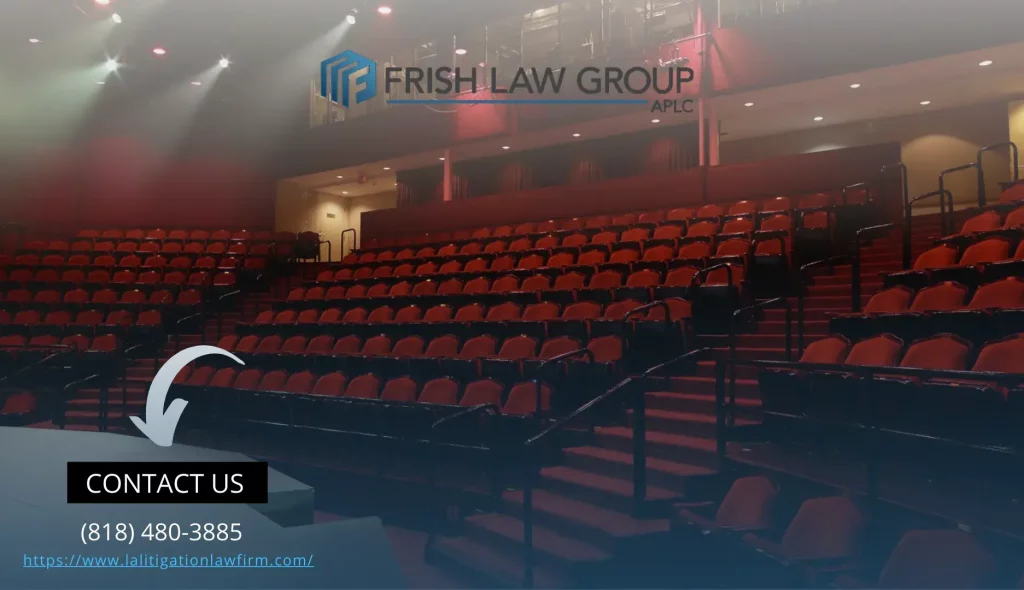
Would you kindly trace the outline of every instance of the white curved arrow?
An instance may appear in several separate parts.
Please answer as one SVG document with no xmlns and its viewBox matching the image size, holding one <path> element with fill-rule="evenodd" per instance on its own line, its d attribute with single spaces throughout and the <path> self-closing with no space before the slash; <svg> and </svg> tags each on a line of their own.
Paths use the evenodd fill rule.
<svg viewBox="0 0 1024 590">
<path fill-rule="evenodd" d="M 165 411 L 166 396 L 177 374 L 188 364 L 201 357 L 208 355 L 219 355 L 227 357 L 244 366 L 244 362 L 229 352 L 214 346 L 202 345 L 183 349 L 171 357 L 159 370 L 155 376 L 147 393 L 146 412 L 146 421 L 137 416 L 130 416 L 132 421 L 140 431 L 156 444 L 163 447 L 171 446 L 178 421 L 188 402 L 179 398 L 173 399 Z"/>
</svg>

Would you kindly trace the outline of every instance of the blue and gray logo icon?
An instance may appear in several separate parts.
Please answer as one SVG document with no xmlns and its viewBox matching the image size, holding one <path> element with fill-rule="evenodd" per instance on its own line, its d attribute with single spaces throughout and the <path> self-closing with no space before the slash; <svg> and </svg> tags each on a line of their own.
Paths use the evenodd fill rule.
<svg viewBox="0 0 1024 590">
<path fill-rule="evenodd" d="M 321 62 L 320 67 L 320 95 L 326 98 L 329 91 L 330 101 L 337 103 L 339 99 L 339 85 L 342 106 L 349 107 L 350 85 L 353 79 L 356 86 L 363 85 L 355 94 L 356 105 L 362 103 L 376 96 L 376 64 L 373 60 L 349 50 L 347 50 Z"/>
</svg>

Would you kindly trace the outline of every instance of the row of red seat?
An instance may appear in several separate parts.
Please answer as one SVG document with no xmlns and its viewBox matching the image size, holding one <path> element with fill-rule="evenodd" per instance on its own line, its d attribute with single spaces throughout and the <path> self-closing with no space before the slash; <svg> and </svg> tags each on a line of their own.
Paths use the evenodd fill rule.
<svg viewBox="0 0 1024 590">
<path fill-rule="evenodd" d="M 264 269 L 268 260 L 264 257 L 209 256 L 205 255 L 196 257 L 184 256 L 167 257 L 157 254 L 142 258 L 133 254 L 118 257 L 107 255 L 92 256 L 86 255 L 73 255 L 66 259 L 60 255 L 48 255 L 41 258 L 34 255 L 19 255 L 0 266 L 0 272 L 10 269 L 11 274 L 19 271 L 38 272 L 44 270 L 57 271 L 62 268 L 71 271 L 92 268 L 97 270 L 152 268 L 156 269 L 171 268 L 182 270 L 199 269 L 211 270 L 218 268 L 234 270 L 241 267 L 248 269 Z"/>
<path fill-rule="evenodd" d="M 653 230 L 646 227 L 636 227 L 621 232 L 608 230 L 592 234 L 580 232 L 563 235 L 549 234 L 541 237 L 525 236 L 513 240 L 495 239 L 467 242 L 460 245 L 453 243 L 437 248 L 428 246 L 415 250 L 408 248 L 396 251 L 388 250 L 377 252 L 371 251 L 346 256 L 342 264 L 364 264 L 400 262 L 417 263 L 460 256 L 471 256 L 479 254 L 499 254 L 505 252 L 521 252 L 534 249 L 549 250 L 557 248 L 600 246 L 613 247 L 626 244 L 652 246 L 668 245 L 677 247 L 695 241 L 722 243 L 736 238 L 749 240 L 755 236 L 758 243 L 773 240 L 777 242 L 779 236 L 789 238 L 792 233 L 792 224 L 789 215 L 776 215 L 761 222 L 759 231 L 755 231 L 755 225 L 752 218 L 741 217 L 722 224 L 716 220 L 700 221 L 687 227 L 683 225 L 663 225 Z M 830 220 L 808 215 L 801 226 L 805 229 L 825 229 Z"/>
<path fill-rule="evenodd" d="M 130 310 L 115 310 L 105 314 L 101 311 L 95 310 L 84 310 L 74 314 L 70 311 L 64 310 L 49 311 L 44 313 L 36 310 L 24 310 L 16 312 L 12 317 L 10 313 L 4 310 L 0 310 L 0 326 L 9 327 L 21 327 L 29 329 L 38 326 L 50 328 L 64 328 L 70 326 L 92 329 L 101 325 L 116 327 L 145 326 L 159 327 L 163 325 L 163 318 L 161 312 L 155 309 L 139 310 L 137 315 Z"/>
<path fill-rule="evenodd" d="M 96 240 L 109 240 L 160 241 L 221 241 L 290 242 L 296 240 L 296 234 L 291 232 L 272 232 L 264 230 L 252 232 L 245 230 L 232 231 L 228 230 L 181 229 L 168 231 L 160 229 L 145 230 L 141 229 L 130 229 L 126 230 L 112 228 L 103 230 L 89 229 L 83 229 L 76 234 L 76 238 Z"/>
<path fill-rule="evenodd" d="M 479 273 L 575 266 L 625 265 L 639 263 L 643 266 L 661 266 L 679 261 L 703 267 L 723 262 L 745 263 L 753 256 L 780 256 L 786 252 L 780 239 L 772 239 L 756 242 L 741 238 L 734 238 L 721 242 L 714 251 L 711 244 L 703 241 L 690 243 L 679 246 L 671 242 L 619 244 L 610 249 L 598 248 L 579 250 L 574 248 L 550 250 L 529 250 L 520 253 L 478 257 L 467 261 L 451 260 L 441 263 L 431 260 L 415 265 L 411 263 L 379 264 L 320 271 L 315 281 L 322 283 L 355 280 L 440 274 Z"/>
<path fill-rule="evenodd" d="M 339 371 L 318 375 L 308 371 L 291 373 L 281 370 L 270 371 L 266 373 L 254 368 L 239 370 L 230 367 L 217 370 L 204 365 L 194 369 L 186 368 L 176 376 L 175 383 L 188 387 L 232 388 L 236 390 L 381 400 L 389 402 L 459 405 L 466 407 L 489 405 L 500 407 L 503 414 L 521 416 L 536 413 L 536 385 L 532 382 L 518 383 L 509 388 L 494 379 L 482 379 L 474 381 L 461 388 L 456 381 L 448 378 L 439 378 L 428 381 L 420 388 L 412 378 L 406 376 L 393 378 L 384 383 L 381 378 L 371 372 L 350 378 Z M 551 390 L 543 385 L 540 411 L 547 411 L 550 406 Z"/>
<path fill-rule="evenodd" d="M 149 269 L 144 268 L 140 271 L 125 269 L 112 272 L 106 269 L 96 269 L 87 273 L 80 270 L 69 270 L 58 274 L 56 270 L 46 269 L 34 273 L 26 269 L 13 270 L 9 275 L 0 270 L 0 282 L 13 283 L 27 286 L 53 284 L 59 283 L 71 285 L 80 285 L 84 284 L 103 285 L 112 284 L 125 285 L 136 284 L 145 285 L 204 286 L 210 285 L 223 286 L 231 286 L 237 282 L 237 274 L 230 270 L 219 269 L 215 272 L 203 270 L 193 271 Z"/>
<path fill-rule="evenodd" d="M 203 302 L 203 292 L 198 289 L 190 289 L 182 290 L 177 293 L 169 289 L 156 289 L 147 293 L 141 289 L 134 289 L 130 283 L 127 289 L 120 292 L 107 288 L 101 288 L 91 292 L 85 289 L 75 288 L 63 292 L 53 289 L 45 289 L 33 292 L 27 289 L 16 289 L 6 292 L 0 292 L 0 302 L 11 304 L 44 304 L 50 306 L 63 304 L 71 306 L 108 306 L 120 304 L 125 305 L 165 305 L 173 303 L 179 305 L 197 305 Z"/>
<path fill-rule="evenodd" d="M 161 245 L 155 242 L 146 242 L 139 244 L 132 242 L 123 242 L 116 245 L 112 242 L 99 242 L 93 243 L 78 241 L 63 249 L 50 249 L 49 246 L 59 246 L 62 242 L 49 243 L 47 248 L 22 253 L 10 259 L 8 254 L 0 262 L 10 262 L 16 264 L 33 265 L 41 263 L 52 266 L 61 266 L 65 264 L 62 260 L 65 256 L 74 260 L 67 264 L 89 264 L 81 262 L 83 256 L 114 255 L 121 256 L 162 254 L 170 257 L 184 255 L 192 257 L 206 256 L 235 256 L 240 258 L 246 256 L 269 257 L 275 252 L 269 244 L 255 244 L 250 247 L 244 243 L 228 244 L 221 242 L 214 242 L 207 244 L 192 242 L 185 244 L 174 242 L 168 242 Z"/>
<path fill-rule="evenodd" d="M 505 275 L 492 281 L 489 277 L 479 277 L 465 282 L 458 278 L 451 278 L 440 282 L 429 279 L 417 282 L 380 280 L 371 284 L 358 283 L 350 286 L 334 285 L 327 288 L 320 286 L 292 289 L 287 297 L 287 301 L 303 301 L 441 295 L 493 293 L 505 293 L 517 291 L 536 292 L 551 290 L 565 291 L 576 289 L 613 289 L 619 287 L 643 288 L 664 286 L 669 287 L 687 287 L 692 284 L 696 275 L 702 271 L 701 267 L 687 265 L 675 268 L 665 273 L 652 269 L 637 270 L 625 276 L 620 270 L 607 269 L 593 273 L 588 277 L 586 273 L 570 269 L 552 278 L 551 273 L 534 274 L 529 276 Z M 717 268 L 705 273 L 701 285 L 739 285 L 745 280 L 744 267 L 730 264 L 725 268 Z"/>
<path fill-rule="evenodd" d="M 354 334 L 336 338 L 330 335 L 320 335 L 310 338 L 304 335 L 283 336 L 278 334 L 260 335 L 250 334 L 245 336 L 229 335 L 221 338 L 216 345 L 225 350 L 240 354 L 268 355 L 275 354 L 298 355 L 354 355 L 373 356 L 477 359 L 492 358 L 517 360 L 532 359 L 543 360 L 584 348 L 580 340 L 566 336 L 550 338 L 541 342 L 529 336 L 514 336 L 501 341 L 494 335 L 484 334 L 468 338 L 461 342 L 457 336 L 450 334 L 438 336 L 428 341 L 419 335 L 407 336 L 395 341 L 387 335 L 374 336 L 364 340 Z M 588 340 L 585 347 L 593 353 L 595 362 L 612 363 L 622 360 L 624 344 L 619 336 L 605 336 Z"/>
<path fill-rule="evenodd" d="M 70 347 L 78 351 L 113 353 L 120 351 L 121 344 L 117 334 L 103 334 L 93 337 L 83 334 L 73 334 L 62 337 L 51 334 L 42 334 L 29 337 L 17 334 L 0 336 L 0 349 L 7 353 L 17 355 L 20 349 L 27 347 L 49 347 L 58 345 Z"/>
<path fill-rule="evenodd" d="M 535 321 L 539 322 L 558 320 L 622 320 L 628 312 L 645 305 L 637 300 L 627 299 L 603 305 L 592 301 L 580 301 L 564 306 L 549 301 L 530 304 L 524 307 L 514 302 L 506 302 L 487 307 L 479 303 L 470 303 L 455 309 L 451 306 L 443 304 L 435 305 L 425 310 L 421 306 L 411 305 L 398 310 L 386 305 L 371 310 L 363 307 L 356 307 L 344 312 L 337 308 L 296 310 L 288 309 L 279 311 L 264 310 L 253 320 L 253 325 L 317 324 L 350 323 L 470 322 Z M 674 299 L 666 301 L 672 321 L 690 317 L 692 312 L 688 301 Z M 642 315 L 643 319 L 665 319 L 665 308 L 656 305 Z"/>
<path fill-rule="evenodd" d="M 615 216 L 599 215 L 586 218 L 577 218 L 523 223 L 516 226 L 507 225 L 494 228 L 483 228 L 403 238 L 366 241 L 363 250 L 413 244 L 426 244 L 475 239 L 515 236 L 564 230 L 595 229 L 613 226 L 624 226 L 639 223 L 660 223 L 666 221 L 684 221 L 770 213 L 776 212 L 783 213 L 798 209 L 810 209 L 830 206 L 839 202 L 839 194 L 815 193 L 793 199 L 783 196 L 762 201 L 742 200 L 727 207 L 717 204 L 710 204 L 697 208 L 681 207 L 665 211 L 661 210 L 638 213 L 627 213 Z M 859 204 L 865 202 L 867 194 L 863 191 L 855 191 L 848 196 L 847 204 Z"/>
</svg>

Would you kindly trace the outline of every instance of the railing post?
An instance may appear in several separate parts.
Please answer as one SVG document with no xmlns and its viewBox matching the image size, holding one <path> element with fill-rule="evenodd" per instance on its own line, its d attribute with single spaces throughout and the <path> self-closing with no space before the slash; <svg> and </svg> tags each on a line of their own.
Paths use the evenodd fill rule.
<svg viewBox="0 0 1024 590">
<path fill-rule="evenodd" d="M 633 395 L 633 412 L 634 416 L 633 439 L 633 492 L 634 514 L 640 516 L 646 496 L 646 398 L 646 387 L 634 383 L 629 386 L 634 388 Z"/>
<path fill-rule="evenodd" d="M 785 332 L 786 360 L 792 362 L 792 310 L 788 301 L 783 300 L 785 304 L 785 321 L 786 319 Z"/>
<path fill-rule="evenodd" d="M 861 310 L 861 282 L 860 271 L 861 263 L 860 232 L 855 232 L 854 247 L 854 257 L 852 266 L 851 287 L 851 295 L 852 311 L 856 313 Z"/>
<path fill-rule="evenodd" d="M 977 179 L 978 201 L 979 207 L 985 207 L 987 203 L 987 190 L 984 176 L 983 161 L 983 156 L 984 152 L 989 151 L 1003 147 L 1009 147 L 1012 155 L 1012 176 L 1011 181 L 1015 182 L 1019 180 L 1019 158 L 1018 149 L 1015 143 L 1011 141 L 983 147 L 978 151 L 976 163 L 977 171 Z"/>
<path fill-rule="evenodd" d="M 533 563 L 534 559 L 533 536 L 533 468 L 532 457 L 526 457 L 527 465 L 527 471 L 524 479 L 523 496 L 523 531 L 524 535 L 523 542 L 523 587 L 528 589 L 533 588 Z"/>
<path fill-rule="evenodd" d="M 716 451 L 719 456 L 724 457 L 726 453 L 726 443 L 727 439 L 725 434 L 726 424 L 725 391 L 725 382 L 726 362 L 720 359 L 716 361 L 715 370 L 715 397 L 716 419 Z"/>
<path fill-rule="evenodd" d="M 904 204 L 904 220 L 902 252 L 902 261 L 904 270 L 908 270 L 911 268 L 912 260 L 912 207 L 909 201 Z"/>
</svg>

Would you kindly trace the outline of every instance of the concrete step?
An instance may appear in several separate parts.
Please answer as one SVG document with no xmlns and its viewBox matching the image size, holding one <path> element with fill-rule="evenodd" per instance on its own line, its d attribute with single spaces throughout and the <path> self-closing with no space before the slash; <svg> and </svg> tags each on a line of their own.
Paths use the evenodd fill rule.
<svg viewBox="0 0 1024 590">
<path fill-rule="evenodd" d="M 786 322 L 781 320 L 777 321 L 771 320 L 764 320 L 757 322 L 755 328 L 758 334 L 784 334 Z M 824 320 L 819 320 L 809 321 L 805 320 L 804 325 L 804 330 L 805 336 L 823 336 L 828 334 L 828 321 Z M 791 328 L 794 338 L 797 332 L 796 319 L 794 318 Z"/>
<path fill-rule="evenodd" d="M 536 561 L 557 570 L 568 572 L 579 567 L 599 563 L 608 559 L 610 555 L 599 548 L 575 538 L 563 535 L 546 527 L 535 524 L 533 528 L 533 546 Z M 523 540 L 523 524 L 521 519 L 506 514 L 496 513 L 484 513 L 471 516 L 465 519 L 465 531 L 468 538 L 506 552 L 511 555 L 522 556 Z"/>
<path fill-rule="evenodd" d="M 671 392 L 653 392 L 649 394 L 655 396 L 665 393 L 693 394 L 714 396 L 715 390 L 715 376 L 687 376 L 671 378 Z M 758 383 L 756 379 L 744 378 L 737 378 L 736 383 L 737 396 L 747 398 L 759 398 Z M 742 367 L 737 367 L 738 371 Z"/>
<path fill-rule="evenodd" d="M 537 487 L 584 502 L 625 513 L 631 512 L 633 506 L 633 489 L 632 478 L 624 479 L 605 476 L 597 473 L 562 465 L 542 469 L 537 483 Z M 668 500 L 681 497 L 683 492 L 648 484 L 646 497 L 650 500 Z"/>
<path fill-rule="evenodd" d="M 633 456 L 631 452 L 622 452 L 594 446 L 567 448 L 563 454 L 565 467 L 591 472 L 608 477 L 631 481 L 633 477 Z M 648 457 L 646 463 L 648 484 L 686 493 L 688 479 L 713 475 L 715 471 L 701 466 Z"/>
<path fill-rule="evenodd" d="M 425 552 L 427 562 L 438 566 L 457 571 L 469 580 L 468 587 L 517 589 L 526 587 L 523 572 L 522 552 L 512 553 L 505 552 L 502 548 L 480 543 L 475 539 L 467 536 L 450 537 L 438 536 L 428 545 Z M 535 565 L 533 569 L 533 588 L 542 589 L 556 589 L 566 587 L 568 582 L 567 574 L 542 565 Z"/>
<path fill-rule="evenodd" d="M 667 519 L 657 519 L 639 520 L 627 513 L 610 509 L 602 505 L 593 504 L 543 489 L 534 489 L 532 498 L 533 516 L 535 523 L 571 538 L 582 539 L 612 555 L 626 543 L 647 535 L 666 533 L 669 528 Z M 511 489 L 503 494 L 503 511 L 517 518 L 522 518 L 523 491 Z"/>
<path fill-rule="evenodd" d="M 651 392 L 647 394 L 646 405 L 649 410 L 662 410 L 711 416 L 715 416 L 715 397 L 713 393 Z M 746 380 L 737 380 L 737 405 L 744 409 L 753 411 L 760 407 L 760 399 L 758 393 L 756 381 Z M 741 386 L 741 384 L 753 384 L 751 385 Z"/>
<path fill-rule="evenodd" d="M 716 451 L 716 441 L 711 439 L 651 431 L 646 434 L 646 448 L 649 457 L 690 464 L 714 470 L 719 469 L 719 458 Z M 632 429 L 625 427 L 606 427 L 596 430 L 596 440 L 599 447 L 626 453 L 632 453 Z"/>
<path fill-rule="evenodd" d="M 772 334 L 744 334 L 736 334 L 736 346 L 742 348 L 786 348 L 786 337 L 784 333 Z M 704 336 L 698 338 L 698 346 L 708 346 L 716 348 L 727 348 L 729 344 L 729 336 L 722 335 Z M 794 319 L 790 341 L 790 346 L 795 347 L 797 343 L 797 327 Z M 805 327 L 805 344 L 819 338 L 808 334 Z"/>
<path fill-rule="evenodd" d="M 694 412 L 680 412 L 671 410 L 655 409 L 648 408 L 646 412 L 648 433 L 655 432 L 672 434 L 711 439 L 715 438 L 717 429 L 716 417 L 714 413 Z M 736 418 L 736 425 L 743 426 L 757 424 L 757 421 L 746 418 Z M 629 426 L 633 426 L 635 422 L 635 413 L 629 410 Z"/>
</svg>

